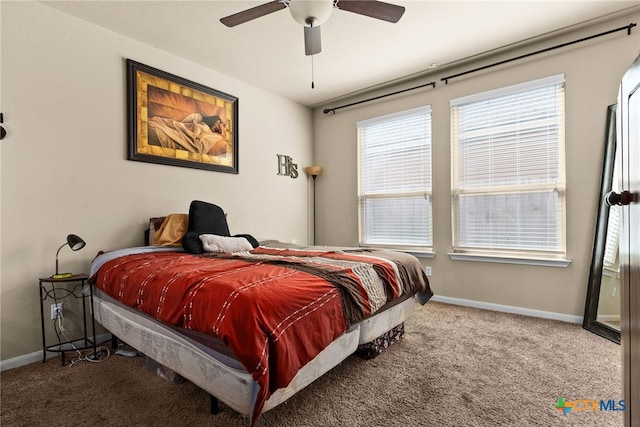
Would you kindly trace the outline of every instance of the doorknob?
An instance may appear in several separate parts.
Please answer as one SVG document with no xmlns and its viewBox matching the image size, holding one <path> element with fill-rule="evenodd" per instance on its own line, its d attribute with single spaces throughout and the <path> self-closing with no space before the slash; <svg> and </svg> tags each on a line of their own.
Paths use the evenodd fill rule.
<svg viewBox="0 0 640 427">
<path fill-rule="evenodd" d="M 604 201 L 608 206 L 621 205 L 619 206 L 628 205 L 633 202 L 638 202 L 638 195 L 634 193 L 630 193 L 629 191 L 622 191 L 621 193 L 617 193 L 613 191 L 609 191 L 604 197 Z"/>
</svg>

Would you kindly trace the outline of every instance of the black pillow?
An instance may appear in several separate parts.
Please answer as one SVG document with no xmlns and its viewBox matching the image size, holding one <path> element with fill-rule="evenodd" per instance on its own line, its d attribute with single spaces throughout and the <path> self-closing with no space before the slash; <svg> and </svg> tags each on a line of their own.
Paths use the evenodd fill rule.
<svg viewBox="0 0 640 427">
<path fill-rule="evenodd" d="M 229 237 L 230 234 L 224 211 L 217 205 L 201 201 L 191 201 L 189 212 L 189 220 L 188 231 L 193 231 L 199 234 L 212 234 Z"/>
<path fill-rule="evenodd" d="M 217 205 L 201 201 L 195 200 L 191 202 L 189 210 L 189 220 L 187 233 L 183 236 L 182 245 L 185 250 L 190 253 L 203 253 L 204 249 L 199 238 L 199 234 L 212 234 L 229 237 L 230 234 L 224 211 Z"/>
<path fill-rule="evenodd" d="M 204 252 L 204 249 L 198 233 L 194 232 L 187 232 L 182 238 L 182 246 L 184 250 L 188 253 L 195 254 L 199 254 Z"/>
</svg>

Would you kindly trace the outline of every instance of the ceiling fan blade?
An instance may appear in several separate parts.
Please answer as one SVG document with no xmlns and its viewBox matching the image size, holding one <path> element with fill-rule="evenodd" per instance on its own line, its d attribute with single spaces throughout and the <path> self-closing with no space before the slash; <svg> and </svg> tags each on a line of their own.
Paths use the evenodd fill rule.
<svg viewBox="0 0 640 427">
<path fill-rule="evenodd" d="M 375 0 L 338 0 L 336 6 L 338 9 L 343 10 L 394 23 L 398 22 L 404 13 L 405 7 Z"/>
<path fill-rule="evenodd" d="M 313 55 L 321 52 L 321 33 L 320 26 L 309 27 L 305 26 L 304 29 L 305 53 L 307 55 Z"/>
<path fill-rule="evenodd" d="M 280 10 L 286 8 L 286 4 L 281 1 L 276 0 L 254 7 L 220 19 L 221 22 L 228 27 L 232 27 Z"/>
</svg>

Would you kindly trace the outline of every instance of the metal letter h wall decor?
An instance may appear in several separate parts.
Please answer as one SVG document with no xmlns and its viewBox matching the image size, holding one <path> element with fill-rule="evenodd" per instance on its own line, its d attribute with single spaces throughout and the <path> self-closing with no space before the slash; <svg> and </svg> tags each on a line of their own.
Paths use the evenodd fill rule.
<svg viewBox="0 0 640 427">
<path fill-rule="evenodd" d="M 298 177 L 298 172 L 297 167 L 298 165 L 292 162 L 292 157 L 285 155 L 277 154 L 278 162 L 278 171 L 277 175 L 289 176 L 289 177 L 294 179 Z"/>
</svg>

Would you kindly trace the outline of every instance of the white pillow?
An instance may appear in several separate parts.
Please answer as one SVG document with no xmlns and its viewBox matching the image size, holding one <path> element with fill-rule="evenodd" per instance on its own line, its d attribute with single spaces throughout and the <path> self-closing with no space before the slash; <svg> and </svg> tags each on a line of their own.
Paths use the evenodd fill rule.
<svg viewBox="0 0 640 427">
<path fill-rule="evenodd" d="M 202 242 L 203 246 L 205 252 L 240 252 L 253 250 L 253 247 L 245 237 L 229 237 L 211 234 L 201 234 L 199 237 Z"/>
</svg>

